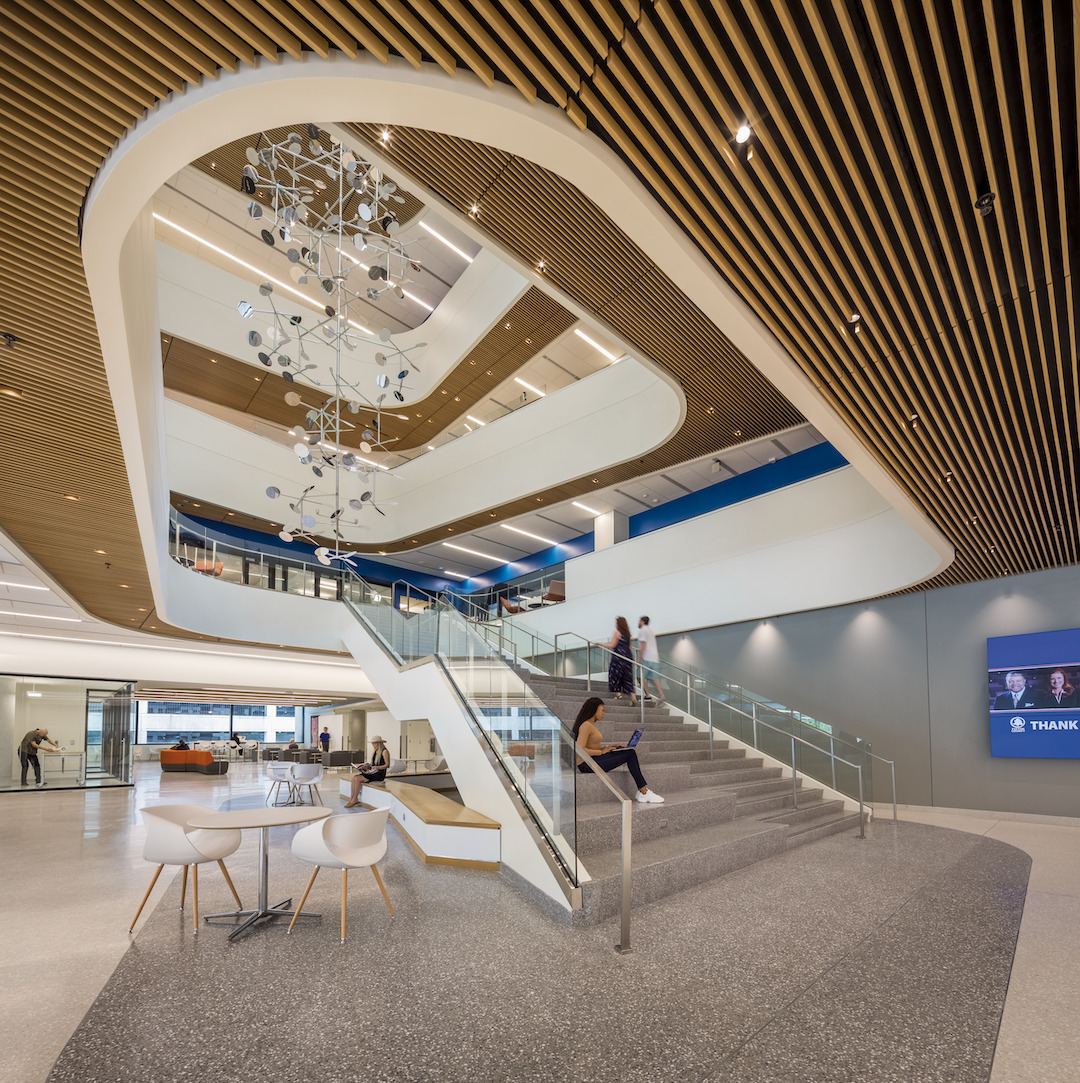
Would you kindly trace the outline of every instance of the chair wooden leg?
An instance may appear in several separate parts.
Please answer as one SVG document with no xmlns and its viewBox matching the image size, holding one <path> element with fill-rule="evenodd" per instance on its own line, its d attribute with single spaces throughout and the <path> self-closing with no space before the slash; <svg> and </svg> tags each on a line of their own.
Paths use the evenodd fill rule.
<svg viewBox="0 0 1080 1083">
<path fill-rule="evenodd" d="M 199 930 L 198 921 L 198 864 L 192 864 L 192 887 L 193 909 L 193 924 L 194 934 L 197 935 Z"/>
<path fill-rule="evenodd" d="M 343 867 L 342 871 L 341 894 L 341 916 L 340 941 L 343 945 L 345 941 L 346 913 L 347 883 L 347 869 Z"/>
<path fill-rule="evenodd" d="M 312 887 L 314 883 L 320 867 L 316 866 L 311 876 L 308 884 L 288 928 L 287 934 L 291 932 L 301 912 Z"/>
<path fill-rule="evenodd" d="M 153 876 L 150 884 L 142 900 L 129 929 L 129 935 L 133 930 L 135 925 L 151 893 L 165 864 L 161 864 L 157 868 Z"/>
<path fill-rule="evenodd" d="M 188 865 L 183 865 L 181 897 L 180 904 L 180 909 L 183 910 L 185 902 L 188 877 Z"/>
<path fill-rule="evenodd" d="M 389 899 L 381 877 L 375 865 L 373 863 L 370 867 L 378 885 L 388 908 L 393 917 L 394 911 Z"/>
<path fill-rule="evenodd" d="M 230 876 L 222 859 L 217 862 L 222 872 L 230 890 L 237 904 L 237 909 L 242 910 L 242 903 L 234 886 Z"/>
<path fill-rule="evenodd" d="M 320 806 L 324 804 L 322 800 L 320 792 L 317 785 L 312 787 L 314 790 L 316 796 L 318 796 Z"/>
</svg>

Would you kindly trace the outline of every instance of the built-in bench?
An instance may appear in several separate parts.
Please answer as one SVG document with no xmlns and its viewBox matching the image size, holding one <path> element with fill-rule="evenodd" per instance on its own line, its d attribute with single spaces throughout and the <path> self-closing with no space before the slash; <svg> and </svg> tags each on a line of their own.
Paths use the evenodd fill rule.
<svg viewBox="0 0 1080 1083">
<path fill-rule="evenodd" d="M 164 749 L 160 752 L 161 767 L 163 772 L 196 772 L 209 775 L 222 775 L 227 773 L 229 765 L 227 761 L 215 759 L 210 751 L 183 751 Z"/>
<path fill-rule="evenodd" d="M 492 870 L 498 870 L 500 866 L 501 825 L 495 820 L 465 807 L 433 789 L 420 785 L 387 779 L 385 783 L 364 783 L 361 795 L 362 803 L 371 807 L 390 807 L 392 817 L 424 863 Z"/>
</svg>

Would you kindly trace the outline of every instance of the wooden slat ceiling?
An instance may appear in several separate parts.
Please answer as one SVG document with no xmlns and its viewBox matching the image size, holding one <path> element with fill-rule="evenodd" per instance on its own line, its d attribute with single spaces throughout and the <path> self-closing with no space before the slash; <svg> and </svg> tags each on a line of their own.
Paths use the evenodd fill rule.
<svg viewBox="0 0 1080 1083">
<path fill-rule="evenodd" d="M 96 615 L 125 624 L 149 592 L 80 260 L 76 225 L 85 189 L 114 141 L 156 100 L 202 78 L 276 56 L 339 51 L 471 71 L 487 85 L 507 82 L 526 99 L 552 102 L 618 152 L 776 336 L 871 451 L 959 549 L 957 559 L 931 586 L 1077 562 L 1077 296 L 1072 269 L 1080 210 L 1077 170 L 1077 6 L 1052 0 L 1011 5 L 939 0 L 745 0 L 359 0 L 351 6 L 300 0 L 58 0 L 46 5 L 9 0 L 0 34 L 6 57 L 0 104 L 10 151 L 0 162 L 8 212 L 0 218 L 5 330 L 20 339 L 11 352 L 0 344 L 0 383 L 23 391 L 23 399 L 0 397 L 0 525 Z M 522 257 L 532 258 L 526 207 L 503 205 L 484 212 L 486 229 L 517 218 Z M 752 161 L 732 140 L 744 118 L 754 126 Z M 990 215 L 979 217 L 972 204 L 987 190 L 997 194 Z M 94 548 L 108 548 L 115 571 L 106 575 Z M 845 333 L 853 310 L 863 316 L 860 334 Z M 491 151 L 488 175 L 497 175 L 505 157 Z"/>
</svg>

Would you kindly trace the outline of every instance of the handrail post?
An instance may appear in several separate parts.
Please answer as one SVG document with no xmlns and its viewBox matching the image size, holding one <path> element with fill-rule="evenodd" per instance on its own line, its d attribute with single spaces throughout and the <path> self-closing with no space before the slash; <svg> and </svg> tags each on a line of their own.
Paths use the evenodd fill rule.
<svg viewBox="0 0 1080 1083">
<path fill-rule="evenodd" d="M 832 789 L 836 791 L 836 775 L 835 742 L 832 735 L 830 735 L 830 757 L 832 773 Z"/>
<path fill-rule="evenodd" d="M 630 938 L 630 924 L 632 893 L 631 839 L 631 826 L 632 804 L 628 799 L 622 802 L 622 886 L 620 940 L 615 950 L 622 955 L 631 953 Z"/>
<path fill-rule="evenodd" d="M 586 660 L 587 682 L 587 691 L 592 692 L 591 661 L 591 656 L 592 644 L 588 641 L 586 641 Z"/>
<path fill-rule="evenodd" d="M 798 798 L 797 775 L 796 764 L 795 741 L 794 735 L 791 735 L 791 742 L 792 765 L 793 777 L 793 804 L 795 809 L 798 810 Z"/>
<path fill-rule="evenodd" d="M 752 711 L 752 724 L 753 746 L 756 751 L 759 747 L 757 733 L 757 718 L 756 701 L 751 701 Z"/>
<path fill-rule="evenodd" d="M 858 773 L 859 805 L 860 839 L 865 839 L 865 820 L 864 811 L 863 784 L 862 765 L 856 765 Z"/>
<path fill-rule="evenodd" d="M 713 760 L 713 733 L 712 710 L 713 700 L 711 696 L 707 697 L 708 707 L 709 744 L 709 759 Z"/>
<path fill-rule="evenodd" d="M 897 806 L 895 782 L 895 761 L 890 761 L 892 781 L 893 824 L 898 823 L 897 814 Z"/>
</svg>

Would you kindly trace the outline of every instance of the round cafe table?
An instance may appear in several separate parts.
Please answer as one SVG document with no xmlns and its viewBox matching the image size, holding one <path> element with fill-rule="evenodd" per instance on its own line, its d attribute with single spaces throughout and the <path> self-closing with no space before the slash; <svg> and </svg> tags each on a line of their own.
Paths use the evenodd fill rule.
<svg viewBox="0 0 1080 1083">
<path fill-rule="evenodd" d="M 188 821 L 189 826 L 203 830 L 260 828 L 259 863 L 260 870 L 258 908 L 205 916 L 204 922 L 220 924 L 241 921 L 228 935 L 230 941 L 253 927 L 258 921 L 293 916 L 291 896 L 269 906 L 268 899 L 268 863 L 269 831 L 271 827 L 297 824 L 322 819 L 332 814 L 328 807 L 300 807 L 261 808 L 223 812 L 208 811 Z M 309 916 L 306 911 L 301 914 L 301 919 Z M 310 914 L 316 919 L 322 915 Z"/>
</svg>

